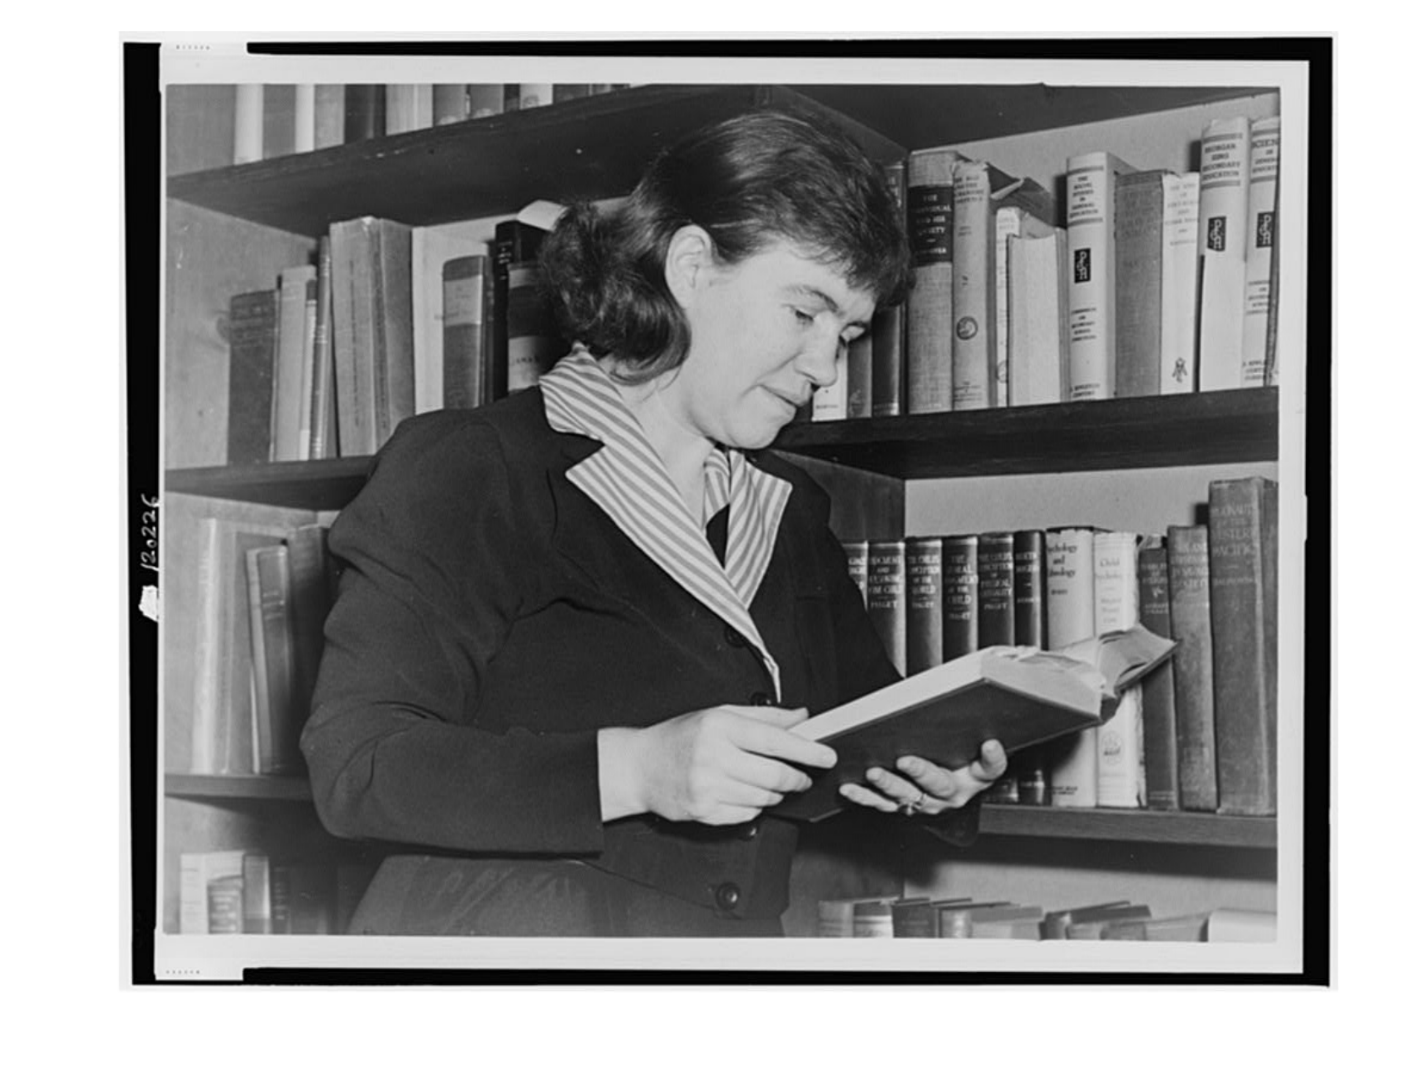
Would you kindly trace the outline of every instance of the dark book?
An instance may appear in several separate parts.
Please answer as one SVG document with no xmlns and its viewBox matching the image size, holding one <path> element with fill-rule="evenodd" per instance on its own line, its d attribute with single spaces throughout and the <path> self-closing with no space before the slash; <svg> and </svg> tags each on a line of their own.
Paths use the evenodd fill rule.
<svg viewBox="0 0 1427 1066">
<path fill-rule="evenodd" d="M 892 923 L 892 935 L 896 938 L 931 938 L 936 936 L 936 912 L 932 901 L 925 897 L 894 900 L 891 905 Z"/>
<path fill-rule="evenodd" d="M 545 231 L 516 220 L 507 220 L 497 224 L 492 245 L 491 279 L 492 287 L 491 322 L 488 372 L 482 402 L 491 402 L 506 395 L 509 390 L 508 379 L 509 352 L 508 333 L 510 273 L 512 264 L 530 262 L 536 260 Z"/>
<path fill-rule="evenodd" d="M 1016 643 L 1014 601 L 1014 535 L 1010 532 L 980 533 L 978 541 L 978 641 L 981 648 L 997 645 L 1012 645 Z"/>
<path fill-rule="evenodd" d="M 907 675 L 915 674 L 940 664 L 943 660 L 943 605 L 942 538 L 938 536 L 905 538 L 905 553 L 907 600 L 906 611 Z"/>
<path fill-rule="evenodd" d="M 1047 646 L 1045 628 L 1045 535 L 1043 530 L 1021 530 L 1013 535 L 1013 589 L 1014 643 L 1021 646 L 1043 648 Z"/>
<path fill-rule="evenodd" d="M 1260 476 L 1211 482 L 1209 498 L 1209 575 L 1213 646 L 1214 725 L 1219 788 L 1218 811 L 1225 814 L 1270 815 L 1276 811 L 1276 618 L 1277 484 Z"/>
<path fill-rule="evenodd" d="M 253 663 L 258 772 L 266 774 L 292 773 L 298 770 L 302 762 L 297 747 L 300 730 L 296 700 L 297 685 L 288 550 L 286 544 L 250 549 L 246 555 Z"/>
<path fill-rule="evenodd" d="M 270 863 L 268 857 L 263 853 L 250 851 L 243 856 L 242 891 L 242 932 L 246 934 L 269 934 L 273 932 Z"/>
<path fill-rule="evenodd" d="M 532 386 L 565 354 L 566 346 L 560 335 L 547 295 L 541 283 L 538 261 L 511 262 L 507 275 L 506 312 L 506 370 L 507 392 L 513 393 Z"/>
<path fill-rule="evenodd" d="M 795 734 L 830 744 L 839 754 L 835 767 L 816 773 L 811 789 L 786 798 L 775 810 L 786 817 L 816 821 L 834 814 L 843 806 L 837 790 L 843 783 L 863 781 L 867 768 L 893 766 L 899 757 L 916 755 L 953 769 L 975 761 L 985 740 L 998 739 L 1008 753 L 1057 737 L 1099 725 L 1122 691 L 1168 657 L 1173 644 L 1138 627 L 1093 638 L 1058 653 L 1009 648 L 990 648 L 917 674 L 793 726 Z"/>
<path fill-rule="evenodd" d="M 943 661 L 949 661 L 978 650 L 978 537 L 974 534 L 964 535 L 950 535 L 943 538 Z"/>
<path fill-rule="evenodd" d="M 872 416 L 898 415 L 904 412 L 905 324 L 905 303 L 892 307 L 880 308 L 874 315 L 872 323 Z M 898 207 L 905 212 L 907 171 L 905 160 L 883 166 L 884 177 Z"/>
<path fill-rule="evenodd" d="M 1115 275 L 1115 395 L 1119 397 L 1160 395 L 1161 349 L 1162 254 L 1164 214 L 1164 169 L 1123 173 L 1115 176 L 1115 231 L 1113 245 L 1116 258 Z"/>
<path fill-rule="evenodd" d="M 1203 942 L 1207 940 L 1207 926 L 1210 912 L 1160 918 L 1142 917 L 1127 919 L 1117 919 L 1104 926 L 1100 932 L 1100 940 L 1122 940 Z"/>
<path fill-rule="evenodd" d="M 347 143 L 384 136 L 386 128 L 386 94 L 384 85 L 369 85 L 347 84 L 345 88 L 345 120 L 343 130 L 343 142 Z"/>
<path fill-rule="evenodd" d="M 974 914 L 995 909 L 1008 909 L 1013 906 L 1009 901 L 959 902 L 936 906 L 937 918 L 937 937 L 942 938 L 969 938 L 971 934 L 971 921 Z"/>
<path fill-rule="evenodd" d="M 950 148 L 932 148 L 911 152 L 907 166 L 907 226 L 915 268 L 915 284 L 906 302 L 906 411 L 912 414 L 952 410 L 953 267 L 952 263 L 953 173 L 961 154 Z"/>
<path fill-rule="evenodd" d="M 333 908 L 335 888 L 335 870 L 331 865 L 314 863 L 301 863 L 273 867 L 274 907 L 276 915 L 279 877 L 286 882 L 287 900 L 287 928 L 275 930 L 293 935 L 324 935 L 333 931 Z"/>
<path fill-rule="evenodd" d="M 1126 907 L 1115 907 L 1083 914 L 1066 925 L 1063 939 L 1080 940 L 1098 940 L 1106 928 L 1115 923 L 1152 917 L 1150 908 L 1146 905 L 1140 904 Z"/>
<path fill-rule="evenodd" d="M 559 103 L 589 96 L 592 92 L 592 85 L 588 83 L 557 84 L 552 86 L 552 99 L 554 103 Z"/>
<path fill-rule="evenodd" d="M 1147 679 L 1142 686 L 1142 708 L 1147 806 L 1152 809 L 1173 810 L 1179 807 L 1179 763 L 1174 695 L 1174 659 Z M 1141 547 L 1138 558 L 1138 574 L 1141 624 L 1159 636 L 1172 637 L 1170 605 L 1168 551 L 1161 543 Z"/>
<path fill-rule="evenodd" d="M 482 403 L 482 388 L 488 373 L 486 364 L 490 357 L 488 327 L 491 300 L 490 263 L 486 255 L 469 255 L 448 260 L 442 267 L 443 308 L 442 351 L 442 404 L 447 409 L 473 408 Z"/>
<path fill-rule="evenodd" d="M 1168 529 L 1168 556 L 1171 634 L 1177 644 L 1172 661 L 1181 808 L 1188 810 L 1212 811 L 1218 808 L 1214 703 L 1214 641 L 1211 624 L 1209 570 L 1209 534 L 1206 526 L 1173 526 Z"/>
<path fill-rule="evenodd" d="M 244 932 L 244 879 L 241 874 L 213 878 L 206 885 L 208 918 L 207 932 L 211 934 L 239 934 Z"/>
<path fill-rule="evenodd" d="M 237 294 L 230 299 L 228 321 L 229 354 L 227 464 L 234 465 L 268 461 L 271 451 L 271 427 L 275 380 L 278 332 L 278 294 L 276 289 Z"/>
<path fill-rule="evenodd" d="M 271 933 L 284 936 L 290 933 L 291 915 L 291 866 L 275 865 L 270 866 Z"/>
<path fill-rule="evenodd" d="M 868 614 L 889 658 L 900 674 L 906 676 L 906 608 L 907 596 L 905 558 L 905 546 L 902 540 L 869 541 L 868 589 L 867 604 Z"/>
</svg>

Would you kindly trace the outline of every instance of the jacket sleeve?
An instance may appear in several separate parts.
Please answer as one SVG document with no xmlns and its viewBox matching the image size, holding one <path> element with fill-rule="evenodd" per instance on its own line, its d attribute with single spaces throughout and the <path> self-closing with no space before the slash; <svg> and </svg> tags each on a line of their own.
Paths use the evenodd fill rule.
<svg viewBox="0 0 1427 1066">
<path fill-rule="evenodd" d="M 599 809 L 596 737 L 593 732 L 539 735 L 518 728 L 497 732 L 482 728 L 479 711 L 483 671 L 500 647 L 522 602 L 522 583 L 530 578 L 520 559 L 522 532 L 498 435 L 485 423 L 414 420 L 403 425 L 382 452 L 367 486 L 335 521 L 328 543 L 343 572 L 325 630 L 325 647 L 309 721 L 301 738 L 317 809 L 326 828 L 338 835 L 470 851 L 574 854 L 599 851 L 604 836 Z"/>
</svg>

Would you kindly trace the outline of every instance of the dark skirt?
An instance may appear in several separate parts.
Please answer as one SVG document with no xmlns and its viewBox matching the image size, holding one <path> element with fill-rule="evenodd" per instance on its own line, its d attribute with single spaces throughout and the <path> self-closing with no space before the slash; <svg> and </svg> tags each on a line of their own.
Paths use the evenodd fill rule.
<svg viewBox="0 0 1427 1066">
<path fill-rule="evenodd" d="M 365 894 L 347 931 L 354 934 L 458 936 L 634 937 L 781 937 L 781 920 L 732 917 L 605 872 L 575 860 L 472 859 L 425 855 L 403 855 L 386 858 Z"/>
</svg>

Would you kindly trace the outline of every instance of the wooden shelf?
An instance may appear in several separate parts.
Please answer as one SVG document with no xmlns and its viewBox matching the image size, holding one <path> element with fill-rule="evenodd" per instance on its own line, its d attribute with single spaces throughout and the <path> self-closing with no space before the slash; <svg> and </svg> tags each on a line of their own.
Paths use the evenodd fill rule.
<svg viewBox="0 0 1427 1066">
<path fill-rule="evenodd" d="M 167 774 L 165 778 L 165 796 L 172 798 L 203 800 L 247 800 L 312 802 L 311 790 L 308 778 L 297 776 L 223 775 Z"/>
<path fill-rule="evenodd" d="M 980 832 L 985 835 L 1033 837 L 1268 849 L 1276 847 L 1276 819 L 1219 815 L 1210 813 L 1164 811 L 1022 807 L 987 803 L 981 809 Z"/>
<path fill-rule="evenodd" d="M 265 463 L 231 466 L 172 469 L 166 472 L 164 487 L 168 491 L 316 510 L 337 510 L 346 505 L 363 485 L 373 462 L 371 455 L 328 460 Z"/>
<path fill-rule="evenodd" d="M 1272 461 L 1278 456 L 1278 389 L 1258 388 L 1162 397 L 1152 397 L 826 422 L 800 422 L 787 426 L 774 445 L 780 449 L 906 479 L 956 477 Z"/>
<path fill-rule="evenodd" d="M 559 201 L 608 198 L 629 193 L 655 153 L 688 131 L 756 107 L 771 105 L 820 115 L 847 131 L 876 160 L 889 163 L 905 155 L 900 144 L 796 92 L 776 85 L 692 86 L 664 85 L 643 87 L 209 171 L 172 176 L 167 195 L 201 207 L 311 237 L 325 235 L 332 222 L 371 214 L 417 226 L 514 213 L 537 197 Z"/>
</svg>

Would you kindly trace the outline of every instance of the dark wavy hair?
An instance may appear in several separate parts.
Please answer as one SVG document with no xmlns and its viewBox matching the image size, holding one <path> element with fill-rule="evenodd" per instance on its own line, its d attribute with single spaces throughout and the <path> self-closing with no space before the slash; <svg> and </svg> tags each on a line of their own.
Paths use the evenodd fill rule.
<svg viewBox="0 0 1427 1066">
<path fill-rule="evenodd" d="M 843 133 L 777 110 L 759 110 L 706 126 L 659 153 L 633 192 L 620 206 L 604 214 L 588 203 L 576 204 L 564 213 L 541 247 L 544 277 L 568 339 L 582 343 L 598 356 L 613 353 L 621 365 L 621 378 L 633 382 L 648 380 L 682 363 L 689 348 L 689 324 L 665 282 L 665 258 L 673 235 L 685 225 L 699 225 L 710 235 L 720 262 L 732 266 L 781 239 L 839 270 L 852 286 L 874 292 L 880 305 L 900 303 L 911 285 L 912 265 L 903 216 L 881 170 Z"/>
</svg>

